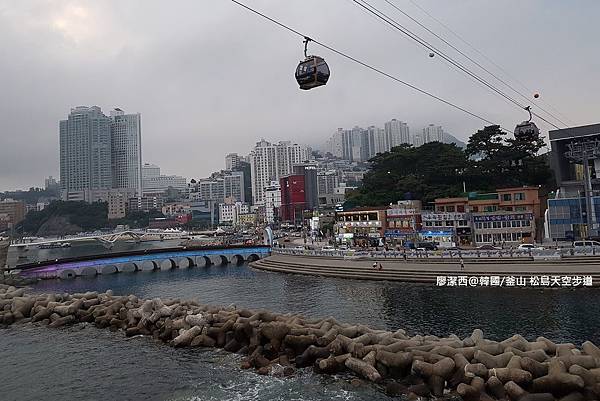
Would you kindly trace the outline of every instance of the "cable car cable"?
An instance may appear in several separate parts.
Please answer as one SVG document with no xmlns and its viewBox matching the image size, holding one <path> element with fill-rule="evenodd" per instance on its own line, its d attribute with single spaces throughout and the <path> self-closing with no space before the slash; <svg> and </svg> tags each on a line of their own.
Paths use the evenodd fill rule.
<svg viewBox="0 0 600 401">
<path fill-rule="evenodd" d="M 480 55 L 514 81 L 526 91 L 532 93 L 530 92 L 535 92 L 517 78 L 487 55 L 478 49 L 446 24 L 437 18 L 413 0 L 407 0 L 425 14 L 448 31 L 454 36 L 470 48 Z M 547 100 L 541 99 L 541 101 L 554 111 L 557 114 L 573 125 L 575 124 L 572 120 L 562 113 Z"/>
<path fill-rule="evenodd" d="M 397 6 L 390 0 L 383 0 L 388 4 L 431 34 L 450 47 L 477 66 L 513 91 L 527 101 L 531 100 L 525 95 L 481 64 L 442 37 L 414 18 Z M 557 121 L 566 126 L 568 126 L 561 119 L 557 117 L 550 112 L 538 105 L 536 107 L 543 111 Z"/>
<path fill-rule="evenodd" d="M 371 5 L 366 0 L 351 0 L 356 4 L 394 28 L 428 49 L 434 51 L 438 54 L 445 60 L 457 68 L 470 76 L 518 107 L 524 109 L 525 107 L 516 100 L 468 69 L 458 62 L 453 59 L 437 48 L 407 29 L 387 15 Z M 537 117 L 546 122 L 557 129 L 560 129 L 555 124 L 540 116 L 536 113 L 532 113 Z"/>
<path fill-rule="evenodd" d="M 449 101 L 418 87 L 400 79 L 386 72 L 368 64 L 311 37 L 311 41 L 330 51 L 365 67 L 412 89 L 452 107 L 480 120 L 492 125 L 497 125 L 504 131 L 508 133 L 512 133 L 511 131 L 479 115 Z M 232 2 L 265 19 L 301 37 L 305 38 L 308 36 L 282 23 L 267 15 L 244 4 L 237 0 L 231 0 Z"/>
</svg>

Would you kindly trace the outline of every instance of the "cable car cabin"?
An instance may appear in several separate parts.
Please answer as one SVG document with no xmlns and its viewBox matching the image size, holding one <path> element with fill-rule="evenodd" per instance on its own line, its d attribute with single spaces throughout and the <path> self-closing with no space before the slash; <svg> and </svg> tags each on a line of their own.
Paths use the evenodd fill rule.
<svg viewBox="0 0 600 401">
<path fill-rule="evenodd" d="M 324 59 L 318 56 L 309 56 L 303 61 L 301 61 L 296 70 L 295 76 L 300 88 L 300 89 L 307 90 L 324 85 L 326 84 L 330 76 L 330 71 L 328 66 Z"/>
<path fill-rule="evenodd" d="M 515 139 L 525 141 L 532 141 L 538 138 L 539 134 L 539 130 L 537 126 L 533 122 L 529 121 L 524 121 L 516 126 L 514 133 Z"/>
</svg>

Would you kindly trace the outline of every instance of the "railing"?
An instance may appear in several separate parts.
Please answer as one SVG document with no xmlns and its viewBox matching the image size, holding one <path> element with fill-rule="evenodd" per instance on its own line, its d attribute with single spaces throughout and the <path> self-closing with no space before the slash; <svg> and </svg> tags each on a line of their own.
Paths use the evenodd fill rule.
<svg viewBox="0 0 600 401">
<path fill-rule="evenodd" d="M 600 247 L 584 247 L 575 249 L 571 248 L 536 250 L 503 249 L 499 250 L 442 250 L 428 251 L 414 250 L 398 251 L 394 250 L 384 251 L 358 250 L 325 250 L 282 248 L 274 248 L 272 250 L 272 254 L 339 257 L 346 258 L 359 258 L 363 257 L 378 258 L 405 259 L 457 259 L 466 258 L 470 259 L 477 258 L 503 258 L 558 259 L 575 256 L 600 256 Z"/>
</svg>

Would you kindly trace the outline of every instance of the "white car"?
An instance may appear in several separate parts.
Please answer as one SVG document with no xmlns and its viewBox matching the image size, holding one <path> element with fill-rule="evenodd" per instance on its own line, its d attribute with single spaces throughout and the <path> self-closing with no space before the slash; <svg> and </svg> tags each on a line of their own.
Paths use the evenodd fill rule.
<svg viewBox="0 0 600 401">
<path fill-rule="evenodd" d="M 325 246 L 321 248 L 321 251 L 324 252 L 333 252 L 337 250 L 332 246 Z"/>
<path fill-rule="evenodd" d="M 600 242 L 596 241 L 588 240 L 579 240 L 581 241 L 576 241 L 572 244 L 575 249 L 582 248 L 592 248 L 592 247 L 596 248 L 600 248 Z"/>
<path fill-rule="evenodd" d="M 517 249 L 520 250 L 544 250 L 545 248 L 541 246 L 534 244 L 520 244 Z"/>
</svg>

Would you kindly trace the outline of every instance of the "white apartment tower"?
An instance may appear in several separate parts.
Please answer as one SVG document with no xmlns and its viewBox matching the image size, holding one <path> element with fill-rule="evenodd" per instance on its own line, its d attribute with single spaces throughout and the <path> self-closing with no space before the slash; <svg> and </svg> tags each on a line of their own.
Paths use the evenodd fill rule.
<svg viewBox="0 0 600 401">
<path fill-rule="evenodd" d="M 388 145 L 390 149 L 394 147 L 398 146 L 402 144 L 410 144 L 410 138 L 409 129 L 408 125 L 404 122 L 394 119 L 385 123 L 385 133 Z"/>
<path fill-rule="evenodd" d="M 343 152 L 343 136 L 344 128 L 338 128 L 337 130 L 328 141 L 327 146 L 327 150 L 334 156 L 339 158 L 343 158 L 344 153 Z"/>
<path fill-rule="evenodd" d="M 101 193 L 111 189 L 112 185 L 111 150 L 111 134 L 110 125 L 111 121 L 101 110 L 98 106 L 87 107 L 79 106 L 72 109 L 66 120 L 62 120 L 59 124 L 60 148 L 60 181 L 63 200 L 82 200 L 90 202 L 102 197 Z"/>
<path fill-rule="evenodd" d="M 291 174 L 293 165 L 301 163 L 311 159 L 311 150 L 309 147 L 292 143 L 288 141 L 272 144 L 264 140 L 259 141 L 250 154 L 251 178 L 253 201 L 254 205 L 263 205 L 265 201 L 265 189 L 272 181 L 277 180 L 284 175 Z"/>
<path fill-rule="evenodd" d="M 225 169 L 230 171 L 233 170 L 238 167 L 241 160 L 240 161 L 240 156 L 236 153 L 230 153 L 226 155 L 225 160 Z"/>
<path fill-rule="evenodd" d="M 433 124 L 429 124 L 427 127 L 423 128 L 423 136 L 422 138 L 424 143 L 435 142 L 444 142 L 444 134 L 443 130 L 441 126 L 437 126 Z"/>
<path fill-rule="evenodd" d="M 127 190 L 135 193 L 138 197 L 142 197 L 142 166 L 141 143 L 141 117 L 140 113 L 132 114 L 125 114 L 123 110 L 116 108 L 110 112 L 111 125 L 110 126 L 112 153 L 112 184 L 113 188 Z"/>
</svg>

